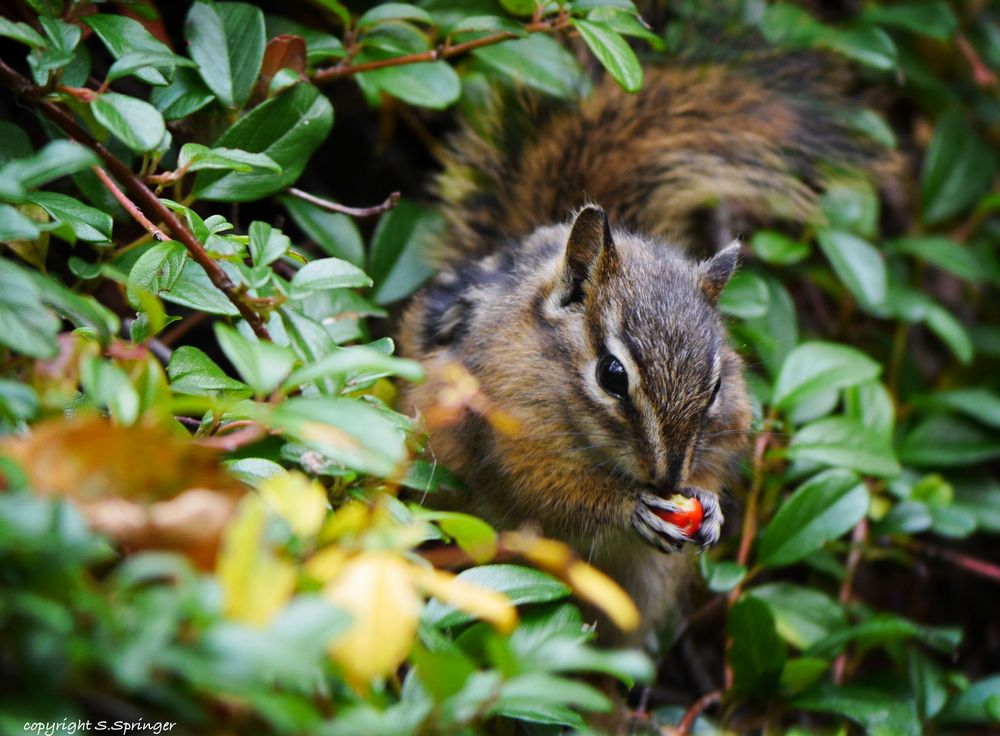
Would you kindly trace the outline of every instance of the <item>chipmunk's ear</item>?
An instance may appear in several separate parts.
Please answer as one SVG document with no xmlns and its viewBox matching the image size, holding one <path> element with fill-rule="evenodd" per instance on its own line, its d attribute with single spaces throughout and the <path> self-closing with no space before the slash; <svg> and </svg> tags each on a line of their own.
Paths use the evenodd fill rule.
<svg viewBox="0 0 1000 736">
<path fill-rule="evenodd" d="M 722 292 L 732 276 L 738 264 L 740 246 L 739 242 L 733 242 L 710 259 L 701 265 L 701 275 L 700 284 L 703 292 L 713 304 L 717 303 Z"/>
<path fill-rule="evenodd" d="M 604 210 L 597 206 L 590 205 L 582 209 L 576 216 L 567 241 L 564 261 L 561 305 L 565 306 L 583 300 L 583 285 L 589 280 L 599 279 L 615 266 L 617 259 L 617 255 L 612 238 L 608 219 Z"/>
</svg>

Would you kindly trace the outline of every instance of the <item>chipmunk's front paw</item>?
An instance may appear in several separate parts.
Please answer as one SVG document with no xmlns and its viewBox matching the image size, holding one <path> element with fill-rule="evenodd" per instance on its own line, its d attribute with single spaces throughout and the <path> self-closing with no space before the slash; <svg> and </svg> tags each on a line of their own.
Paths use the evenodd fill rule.
<svg viewBox="0 0 1000 736">
<path fill-rule="evenodd" d="M 643 491 L 633 519 L 633 524 L 646 541 L 667 552 L 680 550 L 685 542 L 697 543 L 702 550 L 716 543 L 719 539 L 723 518 L 716 494 L 688 486 L 665 498 Z"/>
</svg>

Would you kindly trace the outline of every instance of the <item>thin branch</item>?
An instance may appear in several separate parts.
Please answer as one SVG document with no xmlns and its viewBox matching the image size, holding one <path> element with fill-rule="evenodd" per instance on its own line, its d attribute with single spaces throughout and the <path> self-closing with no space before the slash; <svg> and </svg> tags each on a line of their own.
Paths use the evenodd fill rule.
<svg viewBox="0 0 1000 736">
<path fill-rule="evenodd" d="M 990 562 L 968 555 L 952 551 L 943 547 L 928 544 L 915 540 L 913 540 L 906 546 L 929 558 L 943 560 L 969 572 L 971 572 L 994 582 L 1000 584 L 1000 566 Z"/>
<path fill-rule="evenodd" d="M 697 700 L 687 711 L 675 729 L 670 732 L 671 736 L 687 736 L 697 719 L 707 708 L 712 706 L 721 702 L 722 694 L 720 691 L 716 690 L 706 694 Z"/>
<path fill-rule="evenodd" d="M 139 208 L 126 196 L 103 168 L 99 166 L 93 166 L 92 169 L 102 183 L 131 216 L 151 235 L 160 242 L 169 240 L 168 236 L 145 216 Z"/>
<path fill-rule="evenodd" d="M 483 47 L 522 37 L 521 35 L 509 32 L 503 32 L 457 44 L 446 43 L 428 51 L 358 64 L 351 64 L 353 56 L 334 66 L 316 71 L 312 76 L 313 83 L 321 83 L 350 76 L 359 73 L 408 64 L 436 61 L 453 57 Z M 570 18 L 562 13 L 556 18 L 546 21 L 536 21 L 526 24 L 523 28 L 527 33 L 550 32 L 560 31 L 570 26 Z"/>
<path fill-rule="evenodd" d="M 377 215 L 392 209 L 398 202 L 400 198 L 400 192 L 393 192 L 380 204 L 365 208 L 354 208 L 321 198 L 294 187 L 290 187 L 285 190 L 288 194 L 319 207 L 334 212 L 361 218 Z"/>
<path fill-rule="evenodd" d="M 839 602 L 843 605 L 848 603 L 851 599 L 854 579 L 862 555 L 863 547 L 868 535 L 868 518 L 862 518 L 854 528 L 852 535 L 852 545 L 848 557 L 845 575 L 839 591 Z M 842 683 L 847 663 L 847 655 L 846 650 L 838 656 L 833 665 L 833 682 L 838 686 Z"/>
<path fill-rule="evenodd" d="M 63 130 L 69 137 L 93 150 L 102 158 L 111 174 L 126 187 L 139 206 L 162 222 L 178 241 L 183 244 L 191 256 L 205 271 L 211 282 L 227 296 L 259 338 L 271 339 L 263 321 L 244 298 L 241 292 L 217 262 L 211 258 L 198 241 L 173 212 L 166 207 L 135 173 L 112 153 L 83 130 L 69 114 L 50 101 L 38 97 L 40 89 L 0 59 L 0 81 L 20 98 L 35 106 Z"/>
</svg>

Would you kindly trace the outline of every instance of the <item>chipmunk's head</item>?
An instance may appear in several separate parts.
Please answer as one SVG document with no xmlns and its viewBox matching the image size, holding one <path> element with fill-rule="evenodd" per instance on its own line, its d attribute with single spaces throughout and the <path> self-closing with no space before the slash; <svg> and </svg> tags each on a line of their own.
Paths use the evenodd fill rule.
<svg viewBox="0 0 1000 736">
<path fill-rule="evenodd" d="M 610 227 L 604 210 L 590 205 L 579 211 L 570 225 L 547 226 L 484 257 L 442 270 L 413 306 L 405 353 L 422 357 L 433 380 L 409 390 L 407 400 L 426 413 L 441 397 L 433 375 L 456 362 L 475 378 L 482 397 L 461 422 L 430 431 L 436 457 L 476 489 L 463 503 L 495 523 L 504 525 L 537 524 L 544 533 L 584 541 L 593 534 L 635 534 L 660 549 L 671 550 L 686 540 L 708 545 L 717 539 L 721 522 L 716 495 L 745 443 L 749 412 L 739 358 L 728 346 L 716 304 L 737 263 L 735 244 L 704 263 L 693 263 L 672 247 Z M 705 514 L 699 532 L 690 534 L 666 521 L 674 510 L 668 499 L 676 493 L 700 498 Z M 514 421 L 496 422 L 498 415 Z"/>
<path fill-rule="evenodd" d="M 716 308 L 721 293 L 736 268 L 739 246 L 734 243 L 704 263 L 692 263 L 671 247 L 624 232 L 612 231 L 603 209 L 591 205 L 579 211 L 569 230 L 563 256 L 543 309 L 560 342 L 574 346 L 566 355 L 579 403 L 573 421 L 594 458 L 595 474 L 606 473 L 620 483 L 621 502 L 632 505 L 628 521 L 645 540 L 663 549 L 672 549 L 685 540 L 711 544 L 717 541 L 721 520 L 715 495 L 728 463 L 744 442 L 749 416 L 740 358 L 728 347 L 726 333 Z M 699 497 L 706 509 L 705 525 L 691 539 L 663 519 L 670 506 L 665 500 L 677 492 Z"/>
</svg>

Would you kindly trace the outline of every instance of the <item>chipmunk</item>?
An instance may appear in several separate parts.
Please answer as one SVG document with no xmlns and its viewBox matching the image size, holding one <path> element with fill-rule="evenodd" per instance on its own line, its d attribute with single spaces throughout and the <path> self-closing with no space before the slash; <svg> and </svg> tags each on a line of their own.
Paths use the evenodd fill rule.
<svg viewBox="0 0 1000 736">
<path fill-rule="evenodd" d="M 545 106 L 532 98 L 492 110 L 477 127 L 469 125 L 454 138 L 434 187 L 447 223 L 438 241 L 439 272 L 409 303 L 398 331 L 402 354 L 422 361 L 431 380 L 404 390 L 401 406 L 425 411 L 436 403 L 445 367 L 458 362 L 478 383 L 479 389 L 515 431 L 470 411 L 459 423 L 432 429 L 429 442 L 437 460 L 463 478 L 469 489 L 448 502 L 503 529 L 528 525 L 547 536 L 563 540 L 622 585 L 643 613 L 644 624 L 632 642 L 660 626 L 675 605 L 691 561 L 675 552 L 687 541 L 703 548 L 716 542 L 724 519 L 718 497 L 734 478 L 748 441 L 751 417 L 741 358 L 729 343 L 717 303 L 739 260 L 739 243 L 727 244 L 706 260 L 696 262 L 685 252 L 717 245 L 700 234 L 706 213 L 724 211 L 730 221 L 753 224 L 819 222 L 818 200 L 828 183 L 845 174 L 866 176 L 879 184 L 896 180 L 900 163 L 892 155 L 850 129 L 837 113 L 850 106 L 837 82 L 787 56 L 760 58 L 739 68 L 711 64 L 647 71 L 642 91 L 629 96 L 607 79 L 579 104 Z M 661 518 L 675 492 L 700 500 L 705 514 L 701 528 L 692 536 Z M 599 638 L 621 642 L 616 633 L 599 629 Z"/>
</svg>

